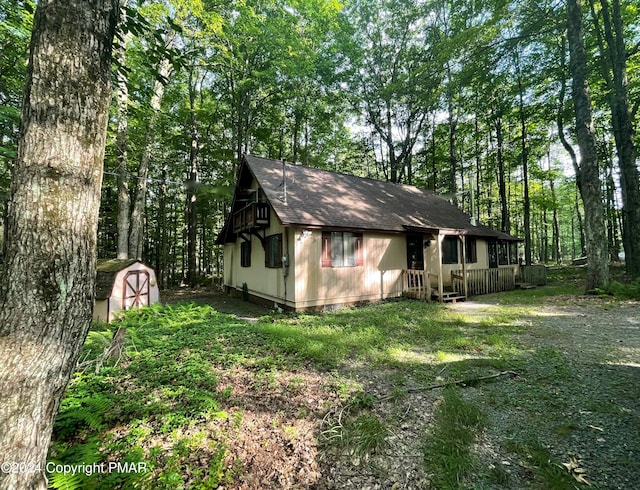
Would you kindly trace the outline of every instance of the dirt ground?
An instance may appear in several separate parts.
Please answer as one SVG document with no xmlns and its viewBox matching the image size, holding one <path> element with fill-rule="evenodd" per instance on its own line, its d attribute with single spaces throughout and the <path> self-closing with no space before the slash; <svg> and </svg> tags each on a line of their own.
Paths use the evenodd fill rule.
<svg viewBox="0 0 640 490">
<path fill-rule="evenodd" d="M 571 429 L 567 437 L 540 436 L 541 443 L 558 462 L 574 461 L 585 471 L 586 478 L 595 488 L 634 489 L 640 480 L 640 314 L 638 302 L 615 302 L 595 297 L 555 296 L 530 309 L 532 313 L 521 318 L 523 329 L 517 340 L 525 350 L 551 349 L 561 354 L 571 373 L 566 382 L 550 385 L 565 402 L 567 426 Z M 439 391 L 409 391 L 400 400 L 390 395 L 397 389 L 397 377 L 393 371 L 372 370 L 367 366 L 345 366 L 338 374 L 360 383 L 365 391 L 375 396 L 374 412 L 392 416 L 397 422 L 388 436 L 383 450 L 362 460 L 328 449 L 318 448 L 313 437 L 305 437 L 301 447 L 296 447 L 297 461 L 268 463 L 270 455 L 264 454 L 264 465 L 292 464 L 304 478 L 282 481 L 272 488 L 361 489 L 420 489 L 431 488 L 424 464 L 422 445 L 440 396 Z M 500 466 L 509 476 L 508 484 L 495 488 L 533 488 L 530 463 L 504 449 L 502 443 L 522 415 L 499 409 L 488 414 L 491 428 L 480 436 L 476 449 L 480 459 L 489 467 Z M 184 299 L 212 305 L 221 312 L 231 313 L 250 321 L 269 313 L 268 309 L 215 292 L 184 291 L 180 294 L 164 294 L 163 302 L 172 302 Z M 459 313 L 485 311 L 489 314 L 494 303 L 481 299 L 447 306 Z M 314 379 L 303 398 L 322 396 L 322 380 Z M 279 469 L 255 467 L 254 481 L 260 481 L 260 473 L 267 475 Z M 469 396 L 480 399 L 482 387 L 468 389 Z M 268 437 L 269 422 L 265 420 L 260 429 L 261 437 Z M 409 375 L 405 380 L 405 388 L 416 385 Z M 606 399 L 622 392 L 628 395 L 616 400 Z M 316 409 L 308 411 L 318 418 L 321 414 Z M 315 400 L 314 407 L 322 406 L 321 400 Z M 316 433 L 323 428 L 318 420 Z M 237 488 L 251 488 L 240 483 Z M 543 421 L 545 414 L 537 414 Z M 483 485 L 472 488 L 490 488 Z"/>
</svg>

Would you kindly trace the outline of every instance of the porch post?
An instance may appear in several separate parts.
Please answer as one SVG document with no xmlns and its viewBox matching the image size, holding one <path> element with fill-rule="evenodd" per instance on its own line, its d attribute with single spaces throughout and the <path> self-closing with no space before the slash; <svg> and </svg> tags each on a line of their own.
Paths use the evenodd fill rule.
<svg viewBox="0 0 640 490">
<path fill-rule="evenodd" d="M 466 236 L 461 234 L 462 250 L 462 270 L 463 280 L 464 296 L 466 297 L 468 296 L 467 292 L 468 288 L 467 280 L 466 267 Z"/>
<path fill-rule="evenodd" d="M 438 229 L 437 243 L 438 259 L 438 271 L 439 269 L 438 278 L 438 286 L 439 302 L 442 303 L 443 301 L 443 292 L 444 294 L 443 285 L 443 281 L 442 258 L 442 242 L 444 237 Z"/>
</svg>

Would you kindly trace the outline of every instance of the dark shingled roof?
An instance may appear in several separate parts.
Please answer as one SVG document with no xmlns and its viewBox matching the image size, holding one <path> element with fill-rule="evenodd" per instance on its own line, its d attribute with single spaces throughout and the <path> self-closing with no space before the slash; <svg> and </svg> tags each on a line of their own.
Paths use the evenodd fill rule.
<svg viewBox="0 0 640 490">
<path fill-rule="evenodd" d="M 97 266 L 96 284 L 95 291 L 97 300 L 103 300 L 109 298 L 114 284 L 115 277 L 117 273 L 135 263 L 139 261 L 135 259 L 127 259 L 123 260 L 117 259 L 98 259 Z"/>
<path fill-rule="evenodd" d="M 505 240 L 519 240 L 513 236 L 493 230 L 483 225 L 472 226 L 469 216 L 432 191 L 408 185 L 397 184 L 365 178 L 288 163 L 284 165 L 286 176 L 286 205 L 284 201 L 283 162 L 270 159 L 247 155 L 244 161 L 264 192 L 278 217 L 284 225 L 401 232 L 409 230 L 426 231 L 449 230 L 474 236 L 489 237 Z M 228 222 L 222 232 L 219 243 L 228 240 Z"/>
</svg>

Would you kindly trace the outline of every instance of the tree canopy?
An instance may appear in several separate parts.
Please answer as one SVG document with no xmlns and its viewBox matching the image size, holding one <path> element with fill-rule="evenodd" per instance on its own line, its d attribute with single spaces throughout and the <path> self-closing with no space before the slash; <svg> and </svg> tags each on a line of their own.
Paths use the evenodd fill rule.
<svg viewBox="0 0 640 490">
<path fill-rule="evenodd" d="M 156 266 L 163 286 L 200 282 L 218 274 L 221 264 L 214 241 L 227 212 L 239 157 L 246 152 L 349 173 L 432 188 L 487 224 L 525 239 L 522 255 L 526 261 L 559 262 L 586 255 L 585 226 L 589 213 L 580 196 L 581 151 L 574 109 L 567 6 L 564 2 L 423 0 L 287 0 L 250 0 L 221 4 L 205 0 L 131 0 L 125 4 L 127 14 L 116 40 L 122 55 L 117 56 L 113 74 L 115 91 L 108 133 L 99 235 L 100 255 L 115 256 L 119 237 L 127 234 L 126 254 L 139 256 Z M 636 126 L 640 101 L 640 37 L 637 0 L 592 0 L 577 4 L 584 27 L 585 77 L 591 92 L 595 145 L 595 192 L 603 204 L 602 229 L 606 231 L 605 255 L 615 260 L 625 251 L 628 273 L 640 276 L 638 180 Z M 30 0 L 0 1 L 0 186 L 6 197 L 19 131 L 19 116 L 34 2 Z"/>
</svg>

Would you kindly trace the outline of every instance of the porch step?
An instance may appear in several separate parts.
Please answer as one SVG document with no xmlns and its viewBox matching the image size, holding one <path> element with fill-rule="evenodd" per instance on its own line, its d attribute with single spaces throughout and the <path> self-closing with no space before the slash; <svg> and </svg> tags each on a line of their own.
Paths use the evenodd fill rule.
<svg viewBox="0 0 640 490">
<path fill-rule="evenodd" d="M 520 282 L 515 284 L 515 288 L 518 289 L 535 289 L 536 287 L 537 286 L 529 283 L 524 283 Z"/>
<path fill-rule="evenodd" d="M 444 291 L 442 297 L 442 301 L 448 303 L 455 303 L 458 301 L 462 301 L 466 300 L 466 296 L 462 295 L 456 291 Z M 432 299 L 439 300 L 439 294 L 435 291 L 432 295 Z"/>
</svg>

